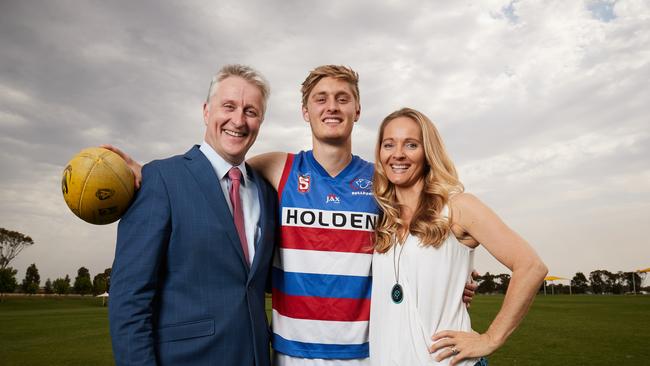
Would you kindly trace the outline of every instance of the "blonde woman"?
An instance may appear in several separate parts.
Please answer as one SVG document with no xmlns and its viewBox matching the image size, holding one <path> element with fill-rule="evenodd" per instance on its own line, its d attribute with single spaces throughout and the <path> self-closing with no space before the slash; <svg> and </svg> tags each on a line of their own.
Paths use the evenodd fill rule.
<svg viewBox="0 0 650 366">
<path fill-rule="evenodd" d="M 438 131 L 428 118 L 416 110 L 405 108 L 388 115 L 381 124 L 376 152 L 374 180 L 374 194 L 383 212 L 377 224 L 372 270 L 373 277 L 370 331 L 370 356 L 372 365 L 484 365 L 488 362 L 482 357 L 490 354 L 502 345 L 524 317 L 547 271 L 546 267 L 528 243 L 505 224 L 493 211 L 471 194 L 465 193 L 453 163 L 448 156 Z M 485 333 L 479 334 L 472 331 L 468 312 L 460 299 L 463 286 L 471 272 L 474 248 L 482 244 L 488 252 L 512 271 L 512 277 L 501 309 Z"/>
</svg>

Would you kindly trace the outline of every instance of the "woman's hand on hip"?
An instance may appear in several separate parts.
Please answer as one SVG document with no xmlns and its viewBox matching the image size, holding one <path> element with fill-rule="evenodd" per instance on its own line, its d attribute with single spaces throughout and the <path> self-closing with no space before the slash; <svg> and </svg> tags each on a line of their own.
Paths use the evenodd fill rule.
<svg viewBox="0 0 650 366">
<path fill-rule="evenodd" d="M 452 331 L 448 330 L 439 332 L 433 335 L 432 339 L 434 342 L 429 348 L 429 352 L 432 353 L 442 350 L 435 358 L 438 362 L 449 357 L 453 357 L 450 364 L 452 366 L 465 359 L 470 358 L 476 358 L 489 355 L 496 350 L 499 346 L 488 334 L 481 334 L 474 332 L 470 332 Z"/>
</svg>

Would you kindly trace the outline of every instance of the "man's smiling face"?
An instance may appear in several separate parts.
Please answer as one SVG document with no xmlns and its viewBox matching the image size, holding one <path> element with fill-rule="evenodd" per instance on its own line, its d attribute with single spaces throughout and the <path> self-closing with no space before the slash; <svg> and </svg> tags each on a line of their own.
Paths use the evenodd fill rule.
<svg viewBox="0 0 650 366">
<path fill-rule="evenodd" d="M 242 78 L 235 76 L 231 76 L 219 82 L 216 92 L 212 95 L 204 106 L 204 121 L 206 125 L 205 141 L 225 160 L 234 165 L 240 164 L 245 158 L 247 152 L 255 141 L 261 124 L 263 120 L 264 108 L 263 96 L 258 87 Z"/>
</svg>

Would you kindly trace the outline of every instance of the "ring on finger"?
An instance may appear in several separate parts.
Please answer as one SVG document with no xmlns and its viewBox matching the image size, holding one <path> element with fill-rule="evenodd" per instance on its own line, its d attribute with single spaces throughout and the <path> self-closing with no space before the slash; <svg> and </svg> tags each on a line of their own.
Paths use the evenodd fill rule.
<svg viewBox="0 0 650 366">
<path fill-rule="evenodd" d="M 450 348 L 452 349 L 450 349 L 453 355 L 457 355 L 460 351 L 454 346 L 452 347 Z"/>
</svg>

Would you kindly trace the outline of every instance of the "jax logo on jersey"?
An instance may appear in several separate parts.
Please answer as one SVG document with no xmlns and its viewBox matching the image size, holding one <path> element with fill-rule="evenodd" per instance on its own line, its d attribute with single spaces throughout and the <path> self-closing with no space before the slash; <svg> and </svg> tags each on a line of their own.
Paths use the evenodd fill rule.
<svg viewBox="0 0 650 366">
<path fill-rule="evenodd" d="M 370 179 L 357 177 L 350 181 L 349 184 L 352 189 L 352 195 L 372 195 L 372 182 Z"/>
<path fill-rule="evenodd" d="M 335 194 L 331 193 L 326 196 L 326 203 L 334 203 L 339 204 L 340 202 L 340 198 Z"/>
<path fill-rule="evenodd" d="M 309 174 L 299 174 L 298 177 L 298 191 L 302 193 L 305 193 L 309 191 L 311 183 L 311 178 Z"/>
</svg>

